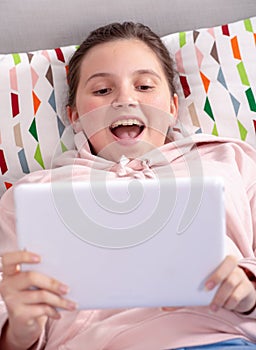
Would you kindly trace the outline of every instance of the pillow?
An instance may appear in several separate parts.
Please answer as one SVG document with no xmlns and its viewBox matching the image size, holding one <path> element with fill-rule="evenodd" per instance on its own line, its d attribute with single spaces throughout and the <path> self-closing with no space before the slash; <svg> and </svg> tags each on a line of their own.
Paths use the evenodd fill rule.
<svg viewBox="0 0 256 350">
<path fill-rule="evenodd" d="M 171 34 L 162 38 L 172 56 L 175 60 L 179 75 L 178 94 L 180 99 L 179 116 L 181 131 L 185 134 L 198 133 L 202 132 L 220 136 L 238 138 L 256 147 L 256 137 L 255 133 L 256 127 L 256 17 L 254 17 L 221 26 Z"/>
<path fill-rule="evenodd" d="M 51 167 L 52 156 L 73 148 L 72 128 L 66 122 L 65 103 L 67 99 L 67 85 L 66 76 L 67 64 L 76 47 L 70 46 L 66 47 L 27 53 L 0 54 L 0 175 L 0 195 L 18 179 L 30 172 Z"/>
<path fill-rule="evenodd" d="M 256 71 L 255 67 L 256 49 L 256 18 L 252 18 L 221 26 L 171 34 L 162 38 L 176 62 L 179 75 L 178 92 L 180 99 L 179 116 L 181 132 L 185 135 L 202 132 L 215 135 L 239 138 L 256 147 L 255 129 L 256 125 Z M 37 170 L 51 168 L 53 156 L 57 156 L 64 151 L 74 148 L 72 128 L 65 121 L 66 116 L 65 105 L 67 98 L 67 86 L 66 75 L 68 62 L 77 47 L 74 45 L 65 47 L 47 50 L 41 50 L 28 53 L 0 54 L 0 195 L 17 180 L 28 173 Z"/>
</svg>

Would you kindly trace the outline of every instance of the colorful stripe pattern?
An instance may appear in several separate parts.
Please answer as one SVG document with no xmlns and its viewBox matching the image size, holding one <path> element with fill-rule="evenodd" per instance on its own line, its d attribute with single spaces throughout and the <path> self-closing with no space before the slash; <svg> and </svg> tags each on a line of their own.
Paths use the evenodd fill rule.
<svg viewBox="0 0 256 350">
<path fill-rule="evenodd" d="M 0 55 L 0 176 L 0 195 L 18 179 L 30 172 L 51 167 L 53 157 L 73 147 L 72 129 L 65 125 L 65 103 L 67 91 L 67 84 L 66 77 L 68 60 L 75 50 L 75 45 L 51 50 L 44 50 L 28 53 L 20 53 Z"/>
<path fill-rule="evenodd" d="M 178 91 L 180 99 L 180 127 L 184 134 L 198 133 L 202 132 L 215 135 L 238 138 L 256 147 L 256 65 L 256 17 L 220 26 L 179 33 L 171 34 L 162 39 L 175 59 L 179 74 Z"/>
</svg>

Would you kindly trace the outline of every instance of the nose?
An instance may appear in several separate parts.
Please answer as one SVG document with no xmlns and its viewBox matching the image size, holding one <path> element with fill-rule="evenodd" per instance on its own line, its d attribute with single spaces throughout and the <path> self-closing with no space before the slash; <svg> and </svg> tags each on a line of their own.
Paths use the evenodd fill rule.
<svg viewBox="0 0 256 350">
<path fill-rule="evenodd" d="M 112 102 L 112 107 L 116 109 L 120 108 L 135 107 L 138 105 L 138 102 L 132 91 L 131 91 L 128 89 L 123 88 L 117 93 Z"/>
<path fill-rule="evenodd" d="M 131 102 L 126 101 L 125 103 L 125 101 L 123 102 L 117 101 L 119 102 L 115 101 L 117 102 L 114 101 L 112 104 L 112 107 L 116 109 L 123 108 L 128 108 L 135 107 L 139 104 L 137 102 L 133 102 L 129 101 Z"/>
</svg>

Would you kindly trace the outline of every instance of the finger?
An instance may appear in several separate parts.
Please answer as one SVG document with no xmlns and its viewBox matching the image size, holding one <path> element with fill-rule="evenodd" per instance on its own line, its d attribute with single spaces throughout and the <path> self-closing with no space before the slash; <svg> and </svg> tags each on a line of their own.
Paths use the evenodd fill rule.
<svg viewBox="0 0 256 350">
<path fill-rule="evenodd" d="M 230 297 L 234 292 L 237 287 L 243 280 L 244 274 L 242 270 L 238 268 L 237 269 L 232 271 L 232 272 L 220 285 L 211 303 L 210 307 L 215 311 L 219 308 L 224 306 L 224 305 Z"/>
<path fill-rule="evenodd" d="M 40 256 L 32 252 L 25 250 L 20 250 L 13 252 L 5 253 L 2 258 L 2 262 L 4 265 L 15 264 L 28 263 L 35 262 L 39 262 L 40 260 Z"/>
<path fill-rule="evenodd" d="M 61 317 L 60 313 L 54 308 L 49 306 L 50 305 L 43 304 L 39 305 L 37 304 L 33 306 L 31 310 L 31 317 L 28 317 L 28 321 L 27 322 L 28 326 L 33 326 L 34 322 L 36 322 L 35 318 L 46 316 L 53 319 L 60 319 Z M 24 309 L 27 310 L 27 309 L 28 308 Z"/>
<path fill-rule="evenodd" d="M 12 264 L 14 265 L 3 266 L 3 270 L 2 268 L 3 274 L 3 279 L 5 276 L 9 276 L 14 275 L 20 272 L 21 268 L 22 267 L 18 264 Z"/>
<path fill-rule="evenodd" d="M 236 268 L 237 264 L 237 259 L 233 256 L 227 256 L 224 260 L 219 266 L 212 274 L 207 280 L 205 284 L 205 288 L 208 290 L 212 290 L 213 289 L 229 276 L 232 271 Z"/>
<path fill-rule="evenodd" d="M 160 307 L 160 310 L 163 311 L 168 312 L 172 312 L 180 308 L 181 307 Z"/>
<path fill-rule="evenodd" d="M 46 304 L 52 307 L 56 308 L 60 308 L 68 310 L 75 310 L 77 306 L 76 303 L 68 299 L 60 297 L 60 296 L 53 293 L 51 293 L 45 290 L 35 290 L 31 291 L 26 291 L 22 292 L 19 296 L 21 301 L 25 304 L 29 305 L 34 304 Z"/>
<path fill-rule="evenodd" d="M 33 288 L 43 289 L 48 291 L 59 295 L 66 294 L 69 290 L 68 286 L 53 278 L 45 275 L 41 273 L 34 271 L 23 271 L 15 275 L 8 278 L 3 280 L 1 290 L 5 291 L 4 290 L 8 288 L 8 290 L 21 291 L 27 290 Z"/>
<path fill-rule="evenodd" d="M 17 324 L 21 324 L 29 326 L 33 326 L 37 321 L 39 317 L 46 316 L 55 319 L 59 319 L 61 316 L 59 312 L 53 307 L 50 306 L 46 304 L 38 304 L 30 305 L 30 307 L 24 304 L 23 304 L 13 309 L 8 309 L 9 314 L 10 318 L 14 319 Z"/>
<path fill-rule="evenodd" d="M 243 299 L 247 296 L 247 292 L 244 288 L 244 286 L 242 282 L 241 284 L 237 286 L 234 290 L 232 294 L 225 302 L 223 306 L 224 307 L 229 310 L 234 310 Z M 249 310 L 249 307 L 248 308 Z"/>
<path fill-rule="evenodd" d="M 25 251 L 19 251 L 7 253 L 3 255 L 2 260 L 2 270 L 4 275 L 11 275 L 16 273 L 20 270 L 19 269 L 20 264 L 25 263 L 36 263 L 40 262 L 40 256 L 37 255 L 31 252 L 27 251 L 23 250 Z"/>
<path fill-rule="evenodd" d="M 242 283 L 239 284 L 232 294 L 229 299 L 225 302 L 224 307 L 229 310 L 234 310 L 238 312 L 246 312 L 251 309 L 252 309 L 255 304 L 256 298 L 255 290 L 252 284 L 249 282 L 248 284 Z"/>
<path fill-rule="evenodd" d="M 27 305 L 28 308 L 37 304 L 44 304 L 54 308 L 61 308 L 67 310 L 75 310 L 77 306 L 76 303 L 68 299 L 59 296 L 53 293 L 51 293 L 45 290 L 31 290 L 27 291 L 19 292 L 18 299 L 17 297 L 17 293 L 8 294 L 5 299 L 5 301 L 8 307 L 8 310 L 12 310 L 16 311 L 19 305 Z M 17 307 L 17 305 L 17 299 L 19 303 Z"/>
</svg>

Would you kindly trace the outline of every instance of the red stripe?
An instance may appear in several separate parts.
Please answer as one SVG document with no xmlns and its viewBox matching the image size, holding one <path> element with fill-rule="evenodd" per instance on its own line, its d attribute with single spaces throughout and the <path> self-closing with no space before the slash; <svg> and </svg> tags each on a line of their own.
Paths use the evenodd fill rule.
<svg viewBox="0 0 256 350">
<path fill-rule="evenodd" d="M 19 104 L 18 95 L 14 93 L 11 93 L 11 99 L 12 107 L 12 111 L 13 117 L 17 116 L 19 113 Z"/>
<path fill-rule="evenodd" d="M 0 150 L 0 167 L 2 175 L 7 172 L 8 169 L 7 166 L 5 159 L 3 150 Z"/>
<path fill-rule="evenodd" d="M 56 48 L 55 50 L 58 60 L 62 61 L 60 62 L 65 62 L 65 59 L 63 53 L 60 48 Z"/>
<path fill-rule="evenodd" d="M 228 25 L 223 25 L 222 27 L 222 31 L 223 35 L 230 36 L 229 29 Z"/>
<path fill-rule="evenodd" d="M 183 90 L 185 98 L 187 98 L 191 93 L 189 85 L 187 81 L 187 78 L 184 76 L 180 76 L 180 80 Z"/>
</svg>

